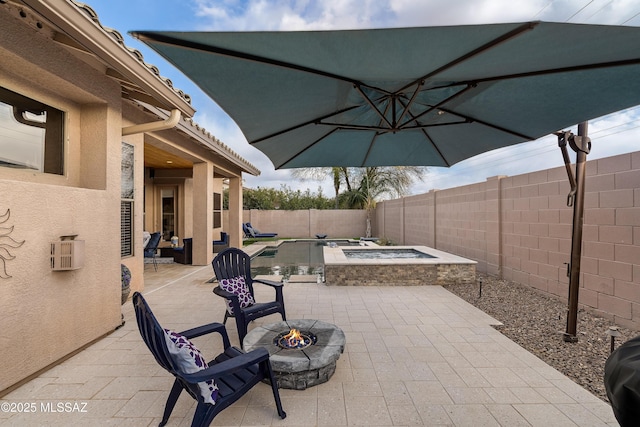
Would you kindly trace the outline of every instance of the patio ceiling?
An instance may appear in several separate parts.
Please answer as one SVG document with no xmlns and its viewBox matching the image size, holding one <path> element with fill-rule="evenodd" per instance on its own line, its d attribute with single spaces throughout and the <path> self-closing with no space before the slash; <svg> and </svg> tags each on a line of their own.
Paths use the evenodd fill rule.
<svg viewBox="0 0 640 427">
<path fill-rule="evenodd" d="M 144 149 L 144 166 L 147 167 L 157 169 L 191 169 L 193 166 L 193 162 L 177 155 L 173 154 L 145 142 Z"/>
</svg>

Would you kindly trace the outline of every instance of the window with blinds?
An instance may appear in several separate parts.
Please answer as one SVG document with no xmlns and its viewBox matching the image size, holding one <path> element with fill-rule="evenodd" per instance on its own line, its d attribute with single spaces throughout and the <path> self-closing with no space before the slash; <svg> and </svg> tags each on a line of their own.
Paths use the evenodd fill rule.
<svg viewBox="0 0 640 427">
<path fill-rule="evenodd" d="M 123 142 L 122 145 L 121 182 L 121 257 L 133 256 L 133 246 L 134 232 L 133 228 L 134 192 L 134 146 Z"/>
<path fill-rule="evenodd" d="M 133 201 L 127 201 L 123 200 L 121 203 L 121 257 L 133 256 Z"/>
</svg>

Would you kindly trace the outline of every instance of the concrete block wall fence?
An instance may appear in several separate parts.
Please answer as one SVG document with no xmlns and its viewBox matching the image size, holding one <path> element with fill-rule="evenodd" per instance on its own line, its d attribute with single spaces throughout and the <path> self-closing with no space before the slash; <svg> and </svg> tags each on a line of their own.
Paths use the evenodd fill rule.
<svg viewBox="0 0 640 427">
<path fill-rule="evenodd" d="M 250 222 L 253 226 L 261 231 L 278 233 L 278 237 L 293 238 L 316 238 L 315 234 L 327 234 L 328 238 L 358 238 L 366 235 L 366 212 L 361 210 L 321 210 L 311 209 L 290 211 L 286 210 L 243 210 L 243 222 Z M 223 211 L 223 230 L 229 230 L 228 211 Z"/>
<path fill-rule="evenodd" d="M 565 168 L 560 167 L 510 177 L 498 176 L 489 178 L 484 182 L 443 190 L 434 190 L 427 193 L 379 203 L 376 210 L 374 233 L 402 245 L 425 245 L 478 261 L 478 271 L 527 285 L 564 300 L 568 294 L 567 264 L 570 260 L 573 207 L 566 206 L 570 187 Z M 585 191 L 585 205 L 579 300 L 581 306 L 613 320 L 620 325 L 640 330 L 640 151 L 607 158 L 588 161 Z"/>
</svg>

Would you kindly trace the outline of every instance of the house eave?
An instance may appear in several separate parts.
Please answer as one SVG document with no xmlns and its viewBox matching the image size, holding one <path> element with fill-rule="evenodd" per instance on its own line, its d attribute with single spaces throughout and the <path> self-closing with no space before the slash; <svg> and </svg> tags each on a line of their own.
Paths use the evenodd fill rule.
<svg viewBox="0 0 640 427">
<path fill-rule="evenodd" d="M 176 129 L 182 132 L 199 145 L 222 159 L 227 163 L 236 167 L 239 171 L 247 173 L 253 176 L 258 176 L 262 173 L 259 169 L 242 157 L 204 128 L 199 125 L 191 118 L 182 118 L 176 126 Z M 166 119 L 166 114 L 167 113 L 153 106 L 147 105 L 140 105 L 145 109 L 156 116 L 160 119 Z"/>
<path fill-rule="evenodd" d="M 95 57 L 105 65 L 107 75 L 121 82 L 124 96 L 146 102 L 153 100 L 154 105 L 167 110 L 179 109 L 185 117 L 192 117 L 196 110 L 191 106 L 189 97 L 181 91 L 175 89 L 169 79 L 161 77 L 157 67 L 145 63 L 140 52 L 125 46 L 120 33 L 102 26 L 93 10 L 88 6 L 74 0 L 21 0 L 21 3 L 30 8 L 60 30 L 61 35 L 56 40 L 72 49 L 85 52 Z"/>
</svg>

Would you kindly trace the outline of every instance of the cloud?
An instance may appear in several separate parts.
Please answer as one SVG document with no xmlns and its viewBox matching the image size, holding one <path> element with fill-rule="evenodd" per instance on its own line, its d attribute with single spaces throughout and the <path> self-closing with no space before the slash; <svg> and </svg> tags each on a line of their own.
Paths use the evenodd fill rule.
<svg viewBox="0 0 640 427">
<path fill-rule="evenodd" d="M 211 0 L 196 0 L 197 16 L 203 20 L 203 27 L 212 30 L 220 31 L 229 30 L 239 31 L 258 30 L 281 30 L 285 31 L 302 30 L 319 30 L 363 28 L 375 26 L 383 26 L 392 12 L 386 2 L 377 0 L 353 0 L 301 1 L 291 0 L 287 1 L 275 0 L 242 1 L 230 0 L 225 1 Z"/>
<path fill-rule="evenodd" d="M 450 0 L 445 3 L 437 1 L 401 0 L 390 1 L 390 7 L 396 18 L 395 24 L 403 26 L 461 25 L 491 23 L 528 21 L 544 7 L 548 0 L 521 1 L 505 0 L 484 0 L 480 1 L 458 0 Z"/>
<path fill-rule="evenodd" d="M 511 0 L 450 0 L 444 3 L 440 0 L 327 0 L 323 1 L 269 0 L 244 1 L 232 0 L 195 0 L 197 15 L 202 21 L 203 28 L 216 31 L 231 30 L 236 31 L 259 30 L 318 30 L 447 25 L 462 25 L 542 20 L 563 22 L 570 18 L 577 22 L 582 18 L 617 24 L 632 6 L 632 0 L 594 0 L 585 7 L 583 0 L 569 0 L 561 2 L 542 0 L 515 1 Z"/>
</svg>

